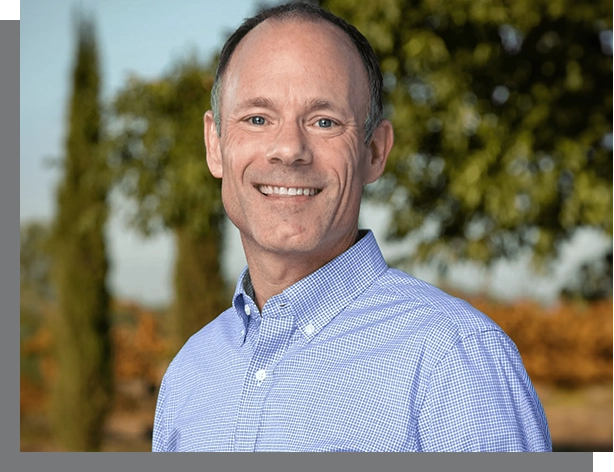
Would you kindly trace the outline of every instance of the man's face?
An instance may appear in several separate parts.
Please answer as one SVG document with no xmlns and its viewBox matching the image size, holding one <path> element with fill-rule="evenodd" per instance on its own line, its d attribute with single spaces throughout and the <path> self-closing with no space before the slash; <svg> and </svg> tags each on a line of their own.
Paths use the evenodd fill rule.
<svg viewBox="0 0 614 472">
<path fill-rule="evenodd" d="M 357 52 L 344 33 L 328 23 L 288 20 L 283 22 L 266 21 L 247 34 L 234 52 L 224 76 L 221 99 L 221 138 L 217 135 L 211 112 L 205 114 L 205 134 L 208 164 L 213 175 L 222 179 L 222 197 L 227 214 L 240 231 L 247 257 L 268 253 L 327 262 L 351 246 L 355 239 L 363 185 L 375 180 L 381 175 L 392 140 L 392 130 L 388 129 L 390 142 L 386 144 L 387 150 L 380 149 L 383 133 L 376 131 L 372 145 L 366 146 L 364 125 L 370 98 L 366 71 Z"/>
</svg>

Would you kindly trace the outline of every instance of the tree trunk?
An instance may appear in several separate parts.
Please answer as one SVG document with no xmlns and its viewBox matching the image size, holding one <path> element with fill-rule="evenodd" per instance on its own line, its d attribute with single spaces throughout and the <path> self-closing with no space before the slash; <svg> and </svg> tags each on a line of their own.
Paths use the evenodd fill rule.
<svg viewBox="0 0 614 472">
<path fill-rule="evenodd" d="M 175 230 L 177 245 L 177 251 L 174 280 L 175 286 L 175 300 L 172 326 L 176 341 L 179 347 L 191 336 L 216 317 L 231 304 L 220 269 L 221 235 L 216 231 L 211 231 L 205 236 L 196 236 L 186 228 L 182 227 Z"/>
</svg>

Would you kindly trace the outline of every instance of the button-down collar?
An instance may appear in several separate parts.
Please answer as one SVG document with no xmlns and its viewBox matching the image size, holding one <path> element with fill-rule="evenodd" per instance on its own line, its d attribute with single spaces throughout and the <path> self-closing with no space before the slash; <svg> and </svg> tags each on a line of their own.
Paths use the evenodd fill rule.
<svg viewBox="0 0 614 472">
<path fill-rule="evenodd" d="M 270 298 L 263 309 L 262 316 L 284 316 L 293 315 L 300 332 L 308 338 L 312 338 L 387 269 L 386 263 L 371 231 L 361 231 L 359 240 L 352 247 L 316 271 L 287 288 L 281 293 Z M 233 306 L 236 313 L 243 321 L 244 326 L 247 331 L 249 317 L 259 312 L 253 300 L 254 293 L 247 267 L 238 280 L 233 300 Z M 241 335 L 241 344 L 246 336 Z"/>
</svg>

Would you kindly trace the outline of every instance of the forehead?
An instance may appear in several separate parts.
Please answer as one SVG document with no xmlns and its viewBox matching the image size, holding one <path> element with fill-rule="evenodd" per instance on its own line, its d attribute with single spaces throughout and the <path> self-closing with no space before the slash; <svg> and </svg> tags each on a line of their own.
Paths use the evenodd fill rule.
<svg viewBox="0 0 614 472">
<path fill-rule="evenodd" d="M 323 20 L 297 19 L 269 19 L 257 26 L 244 37 L 232 55 L 225 73 L 223 93 L 227 98 L 248 88 L 253 88 L 259 83 L 270 84 L 279 78 L 277 85 L 291 87 L 296 85 L 298 90 L 306 94 L 313 86 L 320 87 L 324 84 L 328 87 L 357 95 L 362 100 L 369 100 L 367 74 L 358 51 L 347 35 L 338 27 Z"/>
</svg>

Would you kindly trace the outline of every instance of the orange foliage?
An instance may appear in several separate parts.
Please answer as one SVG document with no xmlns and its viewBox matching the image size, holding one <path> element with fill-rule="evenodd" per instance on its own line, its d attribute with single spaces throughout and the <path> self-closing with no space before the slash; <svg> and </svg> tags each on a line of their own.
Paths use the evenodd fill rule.
<svg viewBox="0 0 614 472">
<path fill-rule="evenodd" d="M 168 343 L 160 333 L 158 316 L 138 304 L 120 301 L 114 303 L 114 310 L 123 314 L 130 322 L 115 324 L 111 330 L 114 354 L 114 371 L 118 398 L 127 395 L 134 396 L 134 391 L 129 389 L 137 384 L 137 395 L 144 391 L 154 392 L 168 363 L 169 357 Z M 35 382 L 26 375 L 21 375 L 20 409 L 21 413 L 31 414 L 45 409 L 46 401 L 55 377 L 56 365 L 53 348 L 53 335 L 49 327 L 43 323 L 35 333 L 21 342 L 21 355 L 36 357 L 41 381 Z"/>
<path fill-rule="evenodd" d="M 24 340 L 21 346 L 21 351 L 22 355 L 27 355 L 31 354 L 37 356 L 40 362 L 39 366 L 40 372 L 44 385 L 50 385 L 55 375 L 56 366 L 53 357 L 53 337 L 51 332 L 47 327 L 42 327 L 32 336 Z"/>
<path fill-rule="evenodd" d="M 169 344 L 161 335 L 156 315 L 133 303 L 120 303 L 121 309 L 133 313 L 136 319 L 136 327 L 118 325 L 113 327 L 112 332 L 114 347 L 115 376 L 118 381 L 123 381 L 133 379 L 139 379 L 151 384 L 157 385 L 160 381 L 160 364 L 164 363 Z"/>
<path fill-rule="evenodd" d="M 611 299 L 590 304 L 562 301 L 550 308 L 546 308 L 533 301 L 521 301 L 511 304 L 496 302 L 483 297 L 468 298 L 470 303 L 496 321 L 516 343 L 530 377 L 537 384 L 570 387 L 612 382 L 612 354 L 613 304 Z M 114 311 L 123 313 L 128 322 L 115 324 L 112 329 L 115 377 L 119 395 L 126 395 L 127 386 L 140 385 L 138 392 L 146 391 L 153 395 L 169 362 L 172 352 L 171 341 L 162 334 L 159 316 L 134 303 L 115 302 Z M 38 356 L 42 384 L 21 376 L 21 412 L 33 412 L 40 409 L 45 403 L 45 398 L 54 377 L 55 365 L 52 348 L 53 339 L 48 327 L 41 327 L 36 333 L 22 342 L 22 354 Z"/>
<path fill-rule="evenodd" d="M 551 308 L 545 308 L 537 303 L 529 301 L 519 301 L 513 304 L 498 303 L 481 297 L 476 297 L 468 301 L 495 321 L 510 336 L 517 346 L 529 375 L 534 382 L 568 387 L 607 382 L 612 383 L 612 362 L 613 304 L 612 299 L 591 303 L 584 303 L 569 301 L 561 301 Z"/>
<path fill-rule="evenodd" d="M 40 385 L 37 385 L 25 376 L 20 376 L 20 417 L 27 413 L 27 414 L 40 413 L 44 411 L 46 404 L 46 396 L 45 392 Z"/>
</svg>

